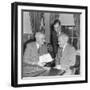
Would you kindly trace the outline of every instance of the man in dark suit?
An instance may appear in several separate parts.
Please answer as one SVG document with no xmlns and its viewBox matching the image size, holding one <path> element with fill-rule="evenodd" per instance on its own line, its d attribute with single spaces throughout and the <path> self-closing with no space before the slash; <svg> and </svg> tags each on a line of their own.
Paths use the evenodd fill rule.
<svg viewBox="0 0 90 90">
<path fill-rule="evenodd" d="M 56 67 L 54 68 L 65 70 L 66 71 L 65 75 L 69 75 L 73 74 L 73 72 L 70 68 L 70 67 L 75 65 L 76 57 L 76 52 L 74 47 L 69 44 L 68 45 L 68 41 L 69 37 L 65 34 L 61 34 L 58 38 L 58 42 L 59 46 L 57 55 L 56 56 Z"/>
<path fill-rule="evenodd" d="M 35 36 L 36 40 L 36 42 L 32 42 L 28 44 L 27 45 L 27 46 L 24 53 L 23 60 L 23 76 L 33 76 L 32 73 L 33 72 L 37 71 L 35 72 L 39 71 L 37 72 L 41 71 L 41 72 L 45 71 L 45 68 L 43 67 L 45 63 L 39 63 L 39 56 L 43 55 L 47 53 L 47 48 L 45 44 L 44 45 L 45 39 L 45 35 L 40 32 L 37 32 Z M 27 73 L 31 73 L 32 74 L 27 74 Z"/>
<path fill-rule="evenodd" d="M 53 58 L 57 57 L 56 56 L 56 54 L 58 50 L 58 37 L 61 33 L 61 23 L 57 18 L 52 25 L 51 28 L 51 42 L 53 49 Z"/>
</svg>

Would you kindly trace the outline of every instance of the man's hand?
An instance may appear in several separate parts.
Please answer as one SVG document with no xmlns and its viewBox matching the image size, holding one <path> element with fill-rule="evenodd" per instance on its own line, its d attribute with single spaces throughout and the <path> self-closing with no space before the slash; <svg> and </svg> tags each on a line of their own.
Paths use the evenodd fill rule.
<svg viewBox="0 0 90 90">
<path fill-rule="evenodd" d="M 61 65 L 57 65 L 53 68 L 60 69 L 61 70 L 62 69 Z"/>
<path fill-rule="evenodd" d="M 38 62 L 38 65 L 43 67 L 46 63 L 44 62 L 40 63 L 42 62 Z"/>
</svg>

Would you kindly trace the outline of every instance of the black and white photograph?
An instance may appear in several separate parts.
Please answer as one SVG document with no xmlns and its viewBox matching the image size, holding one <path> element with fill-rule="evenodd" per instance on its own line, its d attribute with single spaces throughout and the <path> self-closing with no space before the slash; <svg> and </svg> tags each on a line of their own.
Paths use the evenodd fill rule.
<svg viewBox="0 0 90 90">
<path fill-rule="evenodd" d="M 86 68 L 87 62 L 87 57 L 86 53 L 87 53 L 86 47 L 87 43 L 86 37 L 87 27 L 86 22 L 87 24 L 87 7 L 83 6 L 79 6 L 57 5 L 42 4 L 24 3 L 13 3 L 12 6 L 12 22 L 13 22 L 12 26 L 13 32 L 12 30 L 13 44 L 12 43 L 13 51 L 12 70 L 13 71 L 12 76 L 12 86 L 20 86 L 18 85 L 25 86 L 42 85 L 47 84 L 45 85 L 52 84 L 59 84 L 70 83 L 87 82 L 87 66 Z"/>
<path fill-rule="evenodd" d="M 80 14 L 78 13 L 58 13 L 52 12 L 28 11 L 22 11 L 22 16 L 23 22 L 22 27 L 23 31 L 22 42 L 23 55 L 22 62 L 23 66 L 22 67 L 22 78 L 27 77 L 45 76 L 49 76 L 74 75 L 80 75 Z"/>
</svg>

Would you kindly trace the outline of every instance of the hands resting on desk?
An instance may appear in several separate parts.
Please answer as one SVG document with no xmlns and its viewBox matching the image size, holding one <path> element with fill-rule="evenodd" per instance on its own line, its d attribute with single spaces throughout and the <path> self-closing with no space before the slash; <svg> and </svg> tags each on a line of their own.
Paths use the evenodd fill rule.
<svg viewBox="0 0 90 90">
<path fill-rule="evenodd" d="M 51 67 L 49 65 L 48 67 L 46 62 L 41 62 L 43 63 L 39 62 L 38 61 L 38 65 L 42 67 L 46 70 L 50 70 Z"/>
</svg>

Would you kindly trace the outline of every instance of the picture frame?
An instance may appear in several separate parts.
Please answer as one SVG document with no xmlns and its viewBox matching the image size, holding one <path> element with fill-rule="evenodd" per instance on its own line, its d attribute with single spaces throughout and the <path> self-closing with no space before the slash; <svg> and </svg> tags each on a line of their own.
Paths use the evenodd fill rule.
<svg viewBox="0 0 90 90">
<path fill-rule="evenodd" d="M 36 3 L 20 2 L 15 2 L 11 4 L 11 86 L 16 87 L 33 86 L 51 85 L 69 84 L 82 83 L 87 83 L 88 81 L 88 50 L 87 46 L 88 40 L 88 7 L 86 6 L 67 5 L 52 4 Z M 24 39 L 23 38 L 24 26 L 23 28 L 24 17 L 23 19 L 24 12 L 45 12 L 50 13 L 48 12 L 55 13 L 62 13 L 60 14 L 66 13 L 73 14 L 79 13 L 80 15 L 80 43 L 81 47 L 80 48 L 81 51 L 80 56 L 81 54 L 80 61 L 82 58 L 82 61 L 80 63 L 81 71 L 80 69 L 80 74 L 79 76 L 65 77 L 56 77 L 49 76 L 51 77 L 45 76 L 44 78 L 42 77 L 37 78 L 33 77 L 28 78 L 26 79 L 22 79 L 22 67 L 23 51 L 24 50 L 23 47 L 22 43 Z M 71 30 L 73 26 L 74 25 L 70 26 L 71 25 L 71 23 L 69 26 L 63 28 L 67 28 L 70 27 Z M 31 33 L 27 31 L 26 31 L 26 33 Z M 62 15 L 62 16 L 63 17 L 65 15 Z M 63 22 L 65 24 L 66 24 L 66 20 L 65 23 Z M 34 27 L 35 29 L 35 26 Z"/>
</svg>

